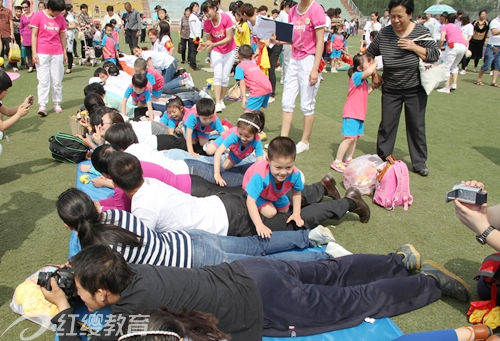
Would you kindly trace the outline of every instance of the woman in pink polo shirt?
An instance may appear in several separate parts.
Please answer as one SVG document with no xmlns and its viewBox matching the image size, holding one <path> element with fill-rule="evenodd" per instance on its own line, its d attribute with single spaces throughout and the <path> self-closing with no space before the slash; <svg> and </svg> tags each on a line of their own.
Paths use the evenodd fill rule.
<svg viewBox="0 0 500 341">
<path fill-rule="evenodd" d="M 233 23 L 230 17 L 225 13 L 218 11 L 218 6 L 216 1 L 208 0 L 201 5 L 201 10 L 208 19 L 204 22 L 204 30 L 207 40 L 199 45 L 198 52 L 206 48 L 211 60 L 211 64 L 214 70 L 214 87 L 216 103 L 216 112 L 222 111 L 225 107 L 223 100 L 226 93 L 229 82 L 231 70 L 234 63 L 236 46 L 233 36 Z"/>
<path fill-rule="evenodd" d="M 314 119 L 316 96 L 320 83 L 318 70 L 320 65 L 324 47 L 324 31 L 326 24 L 325 13 L 322 7 L 315 0 L 301 0 L 298 5 L 291 8 L 289 14 L 289 22 L 293 24 L 293 37 L 292 54 L 284 82 L 282 101 L 283 112 L 282 121 L 281 136 L 288 136 L 291 128 L 296 97 L 300 91 L 300 102 L 301 110 L 304 116 L 304 126 L 301 140 L 297 144 L 297 154 L 309 150 L 309 140 L 312 130 Z"/>
<path fill-rule="evenodd" d="M 457 16 L 456 14 L 449 14 L 445 20 L 445 25 L 442 26 L 441 31 L 441 36 L 439 46 L 441 49 L 446 39 L 448 46 L 447 44 L 444 60 L 447 80 L 445 87 L 437 90 L 438 92 L 445 93 L 450 93 L 450 90 L 456 90 L 457 88 L 458 73 L 459 69 L 458 66 L 464 55 L 467 50 L 466 41 L 461 29 L 455 23 Z M 453 81 L 450 85 L 450 75 L 453 74 Z"/>
<path fill-rule="evenodd" d="M 47 116 L 46 104 L 47 105 L 50 88 L 52 85 L 52 99 L 55 112 L 62 113 L 61 103 L 62 99 L 62 80 L 64 72 L 64 64 L 67 60 L 66 53 L 66 29 L 67 27 L 65 19 L 60 13 L 66 9 L 64 0 L 49 0 L 46 9 L 39 11 L 34 14 L 30 24 L 32 31 L 32 57 L 33 61 L 36 65 L 38 84 L 38 103 L 39 105 L 38 114 L 43 117 Z"/>
</svg>

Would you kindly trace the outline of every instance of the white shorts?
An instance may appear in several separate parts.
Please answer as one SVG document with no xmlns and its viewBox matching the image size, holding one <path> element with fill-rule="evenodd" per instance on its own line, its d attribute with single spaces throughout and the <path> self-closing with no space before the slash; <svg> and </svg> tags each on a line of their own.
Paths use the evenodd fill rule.
<svg viewBox="0 0 500 341">
<path fill-rule="evenodd" d="M 298 60 L 291 57 L 290 60 L 284 81 L 284 86 L 282 98 L 282 107 L 284 112 L 293 112 L 295 107 L 295 100 L 300 90 L 300 104 L 301 110 L 304 116 L 314 115 L 315 110 L 316 96 L 319 88 L 321 75 L 319 73 L 317 83 L 313 86 L 309 86 L 309 76 L 314 65 L 315 55 L 309 55 L 303 59 Z"/>
<path fill-rule="evenodd" d="M 212 50 L 210 55 L 211 61 L 211 65 L 214 71 L 214 80 L 213 82 L 214 86 L 217 85 L 224 87 L 228 87 L 229 83 L 231 70 L 235 59 L 236 50 L 231 51 L 225 54 L 220 53 L 216 51 Z"/>
<path fill-rule="evenodd" d="M 458 73 L 458 65 L 462 59 L 467 49 L 465 45 L 459 43 L 455 43 L 453 48 L 446 47 L 446 54 L 444 58 L 444 64 L 446 72 L 446 76 L 449 77 L 451 73 L 456 74 Z"/>
</svg>

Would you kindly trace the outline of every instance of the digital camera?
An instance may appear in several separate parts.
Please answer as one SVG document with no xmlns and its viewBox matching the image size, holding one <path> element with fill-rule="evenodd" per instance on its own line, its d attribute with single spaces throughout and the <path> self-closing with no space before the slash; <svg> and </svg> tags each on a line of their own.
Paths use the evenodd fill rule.
<svg viewBox="0 0 500 341">
<path fill-rule="evenodd" d="M 51 290 L 50 278 L 54 278 L 59 287 L 63 290 L 69 300 L 70 299 L 75 298 L 77 294 L 74 279 L 74 275 L 71 269 L 67 268 L 60 268 L 53 272 L 39 272 L 37 283 L 40 286 L 42 286 L 49 291 Z"/>
<path fill-rule="evenodd" d="M 446 193 L 445 201 L 448 202 L 455 200 L 458 200 L 462 202 L 472 204 L 481 205 L 487 202 L 487 193 L 480 188 L 467 186 L 465 185 L 459 184 L 454 186 L 452 190 Z"/>
</svg>

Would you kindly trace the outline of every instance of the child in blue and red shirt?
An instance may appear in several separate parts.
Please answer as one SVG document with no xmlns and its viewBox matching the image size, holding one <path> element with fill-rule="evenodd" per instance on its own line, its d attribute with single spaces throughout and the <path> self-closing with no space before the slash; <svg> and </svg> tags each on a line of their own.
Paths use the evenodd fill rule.
<svg viewBox="0 0 500 341">
<path fill-rule="evenodd" d="M 213 100 L 209 98 L 201 98 L 196 105 L 196 111 L 184 116 L 183 120 L 184 134 L 186 140 L 187 150 L 192 156 L 199 156 L 199 153 L 195 153 L 193 146 L 193 144 L 198 144 L 203 147 L 208 142 L 210 138 L 223 133 L 225 131 L 221 121 L 217 116 L 215 112 L 215 104 Z"/>
<path fill-rule="evenodd" d="M 182 134 L 182 130 L 177 129 L 185 116 L 187 120 L 187 117 L 191 114 L 196 114 L 196 107 L 189 108 L 185 107 L 183 102 L 179 96 L 173 96 L 167 99 L 166 110 L 161 117 L 160 121 L 167 126 L 169 135 L 173 135 Z"/>
<path fill-rule="evenodd" d="M 112 37 L 114 28 L 111 24 L 105 24 L 105 34 L 102 40 L 101 45 L 102 45 L 103 57 L 105 61 L 110 61 L 116 64 L 118 60 L 118 45 L 113 36 Z"/>
<path fill-rule="evenodd" d="M 272 232 L 263 222 L 260 214 L 267 218 L 272 218 L 279 212 L 288 212 L 290 204 L 289 200 L 285 194 L 292 189 L 292 204 L 293 212 L 287 221 L 287 223 L 294 220 L 299 227 L 303 226 L 304 222 L 301 216 L 301 192 L 304 187 L 304 183 L 303 176 L 300 170 L 295 167 L 295 162 L 296 150 L 295 143 L 289 137 L 276 137 L 269 143 L 267 159 L 255 163 L 246 171 L 243 181 L 243 188 L 247 194 L 247 200 L 246 202 L 249 214 L 255 226 L 258 236 L 265 238 L 269 238 Z"/>
<path fill-rule="evenodd" d="M 353 66 L 348 70 L 349 80 L 349 88 L 347 97 L 343 111 L 342 134 L 345 138 L 339 145 L 335 160 L 331 163 L 331 168 L 339 172 L 343 173 L 347 165 L 352 159 L 356 146 L 358 138 L 364 135 L 364 122 L 366 117 L 368 96 L 372 89 L 368 84 L 367 78 L 376 72 L 377 62 L 376 60 L 365 55 L 358 54 L 353 57 Z"/>
<path fill-rule="evenodd" d="M 224 152 L 228 149 L 229 153 L 222 165 L 222 169 L 226 170 L 231 168 L 253 153 L 255 152 L 256 160 L 259 161 L 263 160 L 264 154 L 262 143 L 259 134 L 263 129 L 265 121 L 264 114 L 260 111 L 253 113 L 245 113 L 238 118 L 237 125 L 224 132 L 220 137 L 208 146 L 206 151 L 208 155 L 215 153 L 214 158 L 214 176 L 215 182 L 221 186 L 225 186 L 226 182 L 222 177 L 220 172 L 221 158 Z"/>
<path fill-rule="evenodd" d="M 126 106 L 128 98 L 132 95 L 132 104 L 139 107 L 135 109 L 134 118 L 135 119 L 146 114 L 147 111 L 148 120 L 153 120 L 154 116 L 152 106 L 152 96 L 148 81 L 145 75 L 141 74 L 135 74 L 132 78 L 132 83 L 127 89 L 125 93 L 121 105 L 122 116 L 126 117 Z"/>
<path fill-rule="evenodd" d="M 253 52 L 251 46 L 245 44 L 240 46 L 238 51 L 240 63 L 235 68 L 234 78 L 239 81 L 242 97 L 242 107 L 248 112 L 256 111 L 267 107 L 270 96 L 272 92 L 272 86 L 270 80 L 262 71 L 255 61 L 251 59 Z M 246 93 L 247 87 L 249 89 L 250 95 L 247 100 Z"/>
</svg>

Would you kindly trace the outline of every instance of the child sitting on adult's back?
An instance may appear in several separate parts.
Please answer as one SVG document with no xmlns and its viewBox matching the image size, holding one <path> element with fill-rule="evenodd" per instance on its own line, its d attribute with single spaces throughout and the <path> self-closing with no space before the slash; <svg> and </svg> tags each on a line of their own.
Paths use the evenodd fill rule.
<svg viewBox="0 0 500 341">
<path fill-rule="evenodd" d="M 250 45 L 244 44 L 239 47 L 238 53 L 240 62 L 236 67 L 234 75 L 235 79 L 239 82 L 242 98 L 242 106 L 245 111 L 250 112 L 256 111 L 267 107 L 270 96 L 272 92 L 272 88 L 270 80 L 262 71 L 252 58 L 253 52 Z M 250 95 L 247 100 L 246 91 L 247 87 L 250 90 Z"/>
<path fill-rule="evenodd" d="M 259 161 L 263 160 L 264 154 L 262 143 L 258 134 L 263 130 L 265 119 L 264 114 L 260 111 L 253 113 L 244 113 L 238 120 L 236 126 L 223 133 L 222 136 L 208 146 L 206 151 L 209 155 L 213 154 L 215 149 L 214 162 L 214 176 L 215 182 L 221 186 L 225 186 L 226 182 L 221 175 L 220 169 L 221 165 L 221 158 L 226 149 L 229 149 L 229 154 L 222 164 L 222 168 L 226 170 L 231 168 L 235 165 L 239 163 L 248 156 L 255 152 L 256 160 Z"/>
<path fill-rule="evenodd" d="M 301 216 L 301 192 L 304 187 L 304 181 L 303 174 L 295 166 L 296 149 L 295 144 L 289 137 L 276 137 L 269 143 L 267 159 L 254 164 L 249 168 L 245 174 L 243 182 L 243 187 L 247 193 L 247 198 L 246 202 L 249 214 L 255 226 L 258 235 L 264 238 L 269 238 L 272 232 L 263 222 L 260 214 L 267 218 L 273 218 L 278 212 L 285 213 L 289 211 L 290 202 L 286 194 L 291 188 L 293 190 L 292 199 L 293 212 L 286 222 L 294 220 L 299 228 L 304 225 L 304 221 Z"/>
<path fill-rule="evenodd" d="M 339 172 L 343 173 L 348 163 L 352 160 L 358 138 L 364 135 L 364 122 L 366 117 L 368 94 L 373 90 L 368 84 L 367 78 L 371 76 L 376 71 L 377 61 L 367 55 L 358 54 L 353 57 L 353 66 L 348 70 L 349 82 L 349 88 L 347 97 L 343 112 L 342 134 L 345 138 L 339 145 L 335 160 L 331 163 L 331 168 Z"/>
<path fill-rule="evenodd" d="M 110 61 L 116 64 L 118 61 L 119 56 L 118 55 L 118 43 L 114 40 L 113 35 L 113 26 L 109 23 L 105 25 L 105 34 L 101 42 L 103 53 L 103 57 L 105 61 Z"/>
<path fill-rule="evenodd" d="M 185 140 L 186 138 L 187 151 L 192 155 L 197 157 L 201 151 L 200 148 L 207 144 L 210 138 L 223 133 L 224 129 L 220 119 L 217 116 L 215 112 L 215 104 L 213 100 L 208 98 L 201 98 L 196 105 L 196 112 L 193 112 L 185 116 L 183 120 Z M 194 151 L 196 147 L 198 152 Z"/>
<path fill-rule="evenodd" d="M 132 83 L 127 89 L 124 95 L 121 106 L 121 111 L 122 115 L 126 116 L 126 104 L 129 97 L 132 96 L 132 104 L 137 106 L 134 114 L 135 118 L 146 115 L 146 111 L 149 120 L 154 120 L 154 116 L 152 106 L 152 97 L 151 90 L 148 86 L 148 81 L 145 75 L 139 74 L 135 74 L 132 78 Z"/>
</svg>

